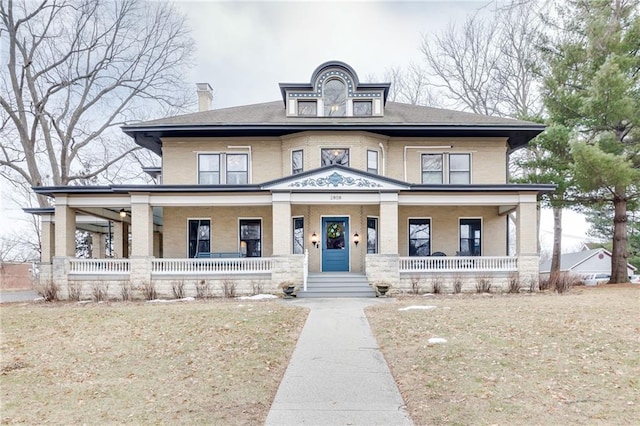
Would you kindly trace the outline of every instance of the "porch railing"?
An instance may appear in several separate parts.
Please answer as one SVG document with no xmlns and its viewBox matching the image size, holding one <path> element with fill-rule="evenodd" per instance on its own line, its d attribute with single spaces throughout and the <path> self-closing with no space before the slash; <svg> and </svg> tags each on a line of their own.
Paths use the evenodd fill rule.
<svg viewBox="0 0 640 426">
<path fill-rule="evenodd" d="M 187 275 L 192 274 L 245 274 L 270 273 L 272 266 L 272 258 L 255 258 L 187 258 L 189 259 L 181 258 L 177 259 L 163 258 L 152 260 L 152 274 L 162 275 L 163 274 L 183 274 Z"/>
<path fill-rule="evenodd" d="M 71 258 L 69 261 L 69 275 L 83 275 L 87 274 L 104 275 L 121 275 L 130 273 L 130 263 L 129 259 L 87 259 Z"/>
<path fill-rule="evenodd" d="M 415 272 L 508 272 L 517 271 L 517 258 L 508 256 L 475 256 L 447 257 L 432 256 L 428 257 L 400 257 L 400 273 Z"/>
<path fill-rule="evenodd" d="M 308 249 L 305 249 L 303 265 L 303 291 L 307 291 L 308 270 L 308 262 L 309 264 L 308 258 L 309 256 Z"/>
</svg>

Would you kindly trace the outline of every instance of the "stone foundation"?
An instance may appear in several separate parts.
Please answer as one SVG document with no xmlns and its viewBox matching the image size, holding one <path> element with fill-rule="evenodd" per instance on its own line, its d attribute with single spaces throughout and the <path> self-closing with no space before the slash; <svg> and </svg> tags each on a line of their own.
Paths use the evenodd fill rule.
<svg viewBox="0 0 640 426">
<path fill-rule="evenodd" d="M 399 255 L 373 254 L 367 254 L 365 260 L 366 277 L 371 285 L 375 285 L 376 283 L 385 282 L 391 285 L 392 288 L 398 288 L 400 284 L 399 263 Z"/>
</svg>

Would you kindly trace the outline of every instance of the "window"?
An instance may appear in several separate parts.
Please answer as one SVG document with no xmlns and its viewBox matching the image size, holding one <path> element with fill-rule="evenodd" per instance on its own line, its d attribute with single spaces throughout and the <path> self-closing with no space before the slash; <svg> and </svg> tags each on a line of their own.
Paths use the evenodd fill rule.
<svg viewBox="0 0 640 426">
<path fill-rule="evenodd" d="M 301 116 L 317 116 L 317 102 L 315 101 L 298 101 L 298 115 Z"/>
<path fill-rule="evenodd" d="M 292 152 L 292 174 L 298 174 L 303 172 L 303 150 L 296 150 Z"/>
<path fill-rule="evenodd" d="M 326 166 L 334 164 L 349 166 L 349 149 L 321 149 L 321 166 Z"/>
<path fill-rule="evenodd" d="M 198 180 L 199 184 L 209 185 L 228 184 L 248 184 L 248 154 L 235 154 L 217 153 L 215 154 L 198 154 Z"/>
<path fill-rule="evenodd" d="M 378 174 L 378 151 L 368 150 L 367 153 L 367 172 L 374 174 Z"/>
<path fill-rule="evenodd" d="M 297 217 L 293 219 L 293 254 L 304 254 L 304 217 Z"/>
<path fill-rule="evenodd" d="M 443 184 L 443 158 L 442 154 L 422 154 L 422 184 Z"/>
<path fill-rule="evenodd" d="M 371 116 L 372 114 L 372 101 L 368 100 L 370 101 L 353 101 L 353 112 L 354 116 Z"/>
<path fill-rule="evenodd" d="M 210 220 L 206 219 L 188 219 L 188 257 L 191 258 L 197 257 L 199 253 L 208 253 L 211 251 L 210 238 Z"/>
<path fill-rule="evenodd" d="M 460 219 L 460 250 L 458 254 L 464 256 L 481 256 L 481 219 Z"/>
<path fill-rule="evenodd" d="M 324 103 L 324 116 L 328 117 L 331 116 L 346 116 L 346 84 L 340 80 L 334 78 L 326 82 L 324 85 L 323 99 Z"/>
<path fill-rule="evenodd" d="M 378 251 L 378 218 L 367 218 L 367 254 L 376 254 Z"/>
<path fill-rule="evenodd" d="M 199 184 L 214 185 L 220 184 L 220 154 L 201 154 L 198 156 Z"/>
<path fill-rule="evenodd" d="M 470 184 L 470 154 L 449 154 L 449 184 Z"/>
<path fill-rule="evenodd" d="M 246 246 L 246 257 L 261 257 L 261 219 L 242 219 L 239 221 L 240 231 L 240 245 L 242 252 Z"/>
<path fill-rule="evenodd" d="M 430 219 L 409 219 L 409 256 L 430 256 Z"/>
</svg>

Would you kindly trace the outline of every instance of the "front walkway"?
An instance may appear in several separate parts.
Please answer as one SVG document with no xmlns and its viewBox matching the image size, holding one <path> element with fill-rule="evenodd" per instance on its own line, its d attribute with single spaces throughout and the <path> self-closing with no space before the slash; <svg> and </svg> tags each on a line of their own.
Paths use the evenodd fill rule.
<svg viewBox="0 0 640 426">
<path fill-rule="evenodd" d="M 374 303 L 384 303 L 386 299 L 306 299 L 293 301 L 289 303 L 312 309 L 307 320 L 267 418 L 265 425 L 413 425 L 405 408 L 402 398 L 368 324 L 363 308 Z"/>
</svg>

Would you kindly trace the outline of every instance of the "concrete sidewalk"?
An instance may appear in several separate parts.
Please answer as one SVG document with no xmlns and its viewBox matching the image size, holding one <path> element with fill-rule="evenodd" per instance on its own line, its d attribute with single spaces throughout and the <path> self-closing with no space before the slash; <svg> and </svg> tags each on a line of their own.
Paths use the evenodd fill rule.
<svg viewBox="0 0 640 426">
<path fill-rule="evenodd" d="M 266 425 L 413 425 L 404 407 L 404 403 L 365 317 L 363 308 L 374 303 L 385 303 L 384 299 L 355 299 L 307 299 L 292 301 L 294 305 L 311 308 L 310 313 L 279 388 L 266 421 Z"/>
</svg>

